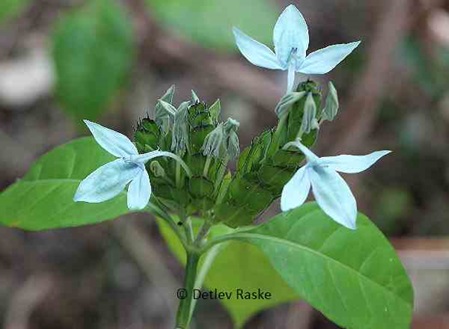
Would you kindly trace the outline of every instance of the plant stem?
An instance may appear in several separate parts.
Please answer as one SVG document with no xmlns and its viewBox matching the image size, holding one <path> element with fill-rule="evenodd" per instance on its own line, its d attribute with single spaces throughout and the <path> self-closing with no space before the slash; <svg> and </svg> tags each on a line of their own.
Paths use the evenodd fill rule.
<svg viewBox="0 0 449 329">
<path fill-rule="evenodd" d="M 207 178 L 208 177 L 208 173 L 212 158 L 211 156 L 207 156 L 203 171 L 203 176 Z"/>
<path fill-rule="evenodd" d="M 274 154 L 279 148 L 280 139 L 282 130 L 284 127 L 286 123 L 288 115 L 288 111 L 280 118 L 276 129 L 273 135 L 272 141 L 268 150 L 267 154 L 270 155 Z"/>
<path fill-rule="evenodd" d="M 176 329 L 187 329 L 190 322 L 192 313 L 191 311 L 191 307 L 193 300 L 193 293 L 195 286 L 197 276 L 199 261 L 201 254 L 196 251 L 191 250 L 187 250 L 187 259 L 185 275 L 184 280 L 184 291 L 186 298 L 181 299 L 178 309 L 176 319 Z"/>
<path fill-rule="evenodd" d="M 217 193 L 223 181 L 227 169 L 227 165 L 229 161 L 230 160 L 228 155 L 227 154 L 223 160 L 223 161 L 222 165 L 219 170 L 216 177 L 216 181 L 214 185 L 214 193 Z"/>
<path fill-rule="evenodd" d="M 153 203 L 150 203 L 149 208 L 150 210 L 151 208 L 152 213 L 160 218 L 166 222 L 172 229 L 177 236 L 184 247 L 185 249 L 187 246 L 186 236 L 182 235 L 180 231 L 178 226 L 175 223 L 170 215 L 165 212 L 162 208 L 157 205 Z M 160 204 L 159 200 L 155 199 L 156 202 Z"/>
</svg>

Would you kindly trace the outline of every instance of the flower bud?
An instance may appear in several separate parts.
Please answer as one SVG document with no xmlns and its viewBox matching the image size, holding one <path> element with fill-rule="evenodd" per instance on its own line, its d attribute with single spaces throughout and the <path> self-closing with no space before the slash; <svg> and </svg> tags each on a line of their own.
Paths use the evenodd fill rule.
<svg viewBox="0 0 449 329">
<path fill-rule="evenodd" d="M 137 148 L 140 153 L 145 153 L 157 149 L 159 146 L 160 130 L 157 124 L 152 120 L 148 118 L 144 118 L 137 124 L 137 128 L 134 134 L 134 138 L 135 142 Z"/>
<path fill-rule="evenodd" d="M 186 150 L 188 145 L 188 136 L 189 138 L 188 129 L 188 112 L 189 102 L 183 102 L 176 111 L 174 117 L 174 121 L 172 133 L 172 139 L 171 150 L 177 153 L 183 154 Z"/>
<path fill-rule="evenodd" d="M 160 164 L 158 161 L 152 161 L 150 164 L 150 169 L 154 177 L 165 177 L 166 174 L 164 169 Z"/>
<path fill-rule="evenodd" d="M 171 128 L 173 118 L 171 115 L 171 110 L 167 111 L 167 107 L 160 102 L 158 102 L 155 107 L 155 121 L 163 133 L 167 134 Z M 175 90 L 175 86 L 173 84 L 159 100 L 171 105 Z"/>
<path fill-rule="evenodd" d="M 228 138 L 227 149 L 228 157 L 229 155 L 230 159 L 236 159 L 239 155 L 240 153 L 239 140 L 237 133 L 235 131 L 231 131 Z"/>
<path fill-rule="evenodd" d="M 310 133 L 311 130 L 316 129 L 317 125 L 316 114 L 316 106 L 312 93 L 308 93 L 304 106 L 304 111 L 301 126 L 301 131 L 306 134 Z"/>
<path fill-rule="evenodd" d="M 222 157 L 224 151 L 224 147 L 223 142 L 225 139 L 225 135 L 224 126 L 221 122 L 216 128 L 209 133 L 206 137 L 202 148 L 204 156 L 212 156 L 216 158 Z"/>
<path fill-rule="evenodd" d="M 232 131 L 236 132 L 238 129 L 240 125 L 240 124 L 237 120 L 230 118 L 228 118 L 226 122 L 224 124 L 224 128 L 226 133 L 230 133 Z"/>
<path fill-rule="evenodd" d="M 210 115 L 214 122 L 218 123 L 220 113 L 221 111 L 221 104 L 219 99 L 218 99 L 209 107 L 209 111 Z"/>
<path fill-rule="evenodd" d="M 290 92 L 284 95 L 281 99 L 277 105 L 275 109 L 275 113 L 277 114 L 278 118 L 280 118 L 288 112 L 291 108 L 294 103 L 298 101 L 303 97 L 305 96 L 306 92 L 302 91 L 303 92 Z"/>
<path fill-rule="evenodd" d="M 240 123 L 234 119 L 230 118 L 229 117 L 225 123 L 224 122 L 225 140 L 225 147 L 228 155 L 230 159 L 234 159 L 237 158 L 240 153 L 239 140 L 237 133 L 236 133 L 240 125 Z"/>
<path fill-rule="evenodd" d="M 194 90 L 191 90 L 191 93 L 192 103 L 195 104 L 199 103 L 200 101 L 199 97 L 197 95 Z"/>
<path fill-rule="evenodd" d="M 326 101 L 324 109 L 322 111 L 322 120 L 334 121 L 333 120 L 338 113 L 339 105 L 338 96 L 337 91 L 332 82 L 329 82 L 328 87 L 328 94 L 326 98 Z"/>
</svg>

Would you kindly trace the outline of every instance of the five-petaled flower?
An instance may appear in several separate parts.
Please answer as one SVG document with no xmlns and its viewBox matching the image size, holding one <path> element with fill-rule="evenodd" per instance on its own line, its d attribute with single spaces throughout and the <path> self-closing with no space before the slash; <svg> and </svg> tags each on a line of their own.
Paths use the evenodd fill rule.
<svg viewBox="0 0 449 329">
<path fill-rule="evenodd" d="M 379 151 L 363 156 L 344 155 L 325 157 L 320 158 L 299 142 L 290 142 L 285 147 L 292 146 L 299 148 L 306 158 L 307 164 L 298 170 L 287 184 L 283 188 L 281 199 L 281 208 L 284 212 L 297 207 L 304 203 L 308 195 L 311 187 L 318 204 L 327 215 L 337 222 L 346 227 L 352 229 L 356 228 L 357 207 L 355 199 L 349 187 L 343 179 L 337 172 L 348 173 L 358 173 L 364 171 L 370 167 L 381 158 L 392 151 Z"/>
<path fill-rule="evenodd" d="M 180 162 L 188 174 L 189 172 L 187 165 L 176 155 L 170 152 L 160 151 L 153 151 L 148 153 L 140 154 L 134 144 L 125 136 L 117 132 L 90 121 L 84 120 L 96 141 L 101 147 L 114 156 L 119 158 L 102 166 L 93 172 L 81 182 L 74 196 L 74 201 L 82 201 L 92 203 L 99 203 L 113 198 L 119 194 L 129 184 L 127 196 L 127 204 L 129 209 L 136 210 L 140 210 L 146 207 L 150 199 L 152 190 L 148 173 L 145 167 L 145 163 L 154 158 L 162 156 L 170 157 Z"/>
<path fill-rule="evenodd" d="M 295 72 L 306 74 L 325 74 L 329 72 L 356 48 L 360 43 L 359 41 L 346 44 L 336 44 L 313 52 L 306 56 L 306 52 L 309 45 L 309 39 L 308 28 L 305 20 L 301 13 L 294 5 L 290 5 L 283 12 L 278 19 L 274 28 L 273 37 L 275 49 L 275 53 L 269 48 L 263 44 L 253 39 L 235 27 L 233 30 L 237 45 L 241 52 L 252 64 L 269 69 L 288 70 L 288 79 L 287 92 L 292 91 L 294 83 Z"/>
</svg>

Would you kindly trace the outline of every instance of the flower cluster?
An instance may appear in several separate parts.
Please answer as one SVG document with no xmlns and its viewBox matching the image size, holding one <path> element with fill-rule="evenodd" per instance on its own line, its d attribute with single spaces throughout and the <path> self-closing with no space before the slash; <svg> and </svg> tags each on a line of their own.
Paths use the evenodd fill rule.
<svg viewBox="0 0 449 329">
<path fill-rule="evenodd" d="M 264 132 L 242 154 L 236 175 L 227 174 L 227 162 L 239 157 L 240 150 L 237 132 L 240 123 L 230 118 L 225 122 L 219 123 L 220 101 L 207 108 L 192 90 L 192 100 L 183 102 L 177 107 L 173 106 L 174 87 L 170 88 L 158 102 L 155 108 L 155 120 L 143 119 L 136 133 L 136 146 L 124 135 L 89 121 L 85 122 L 99 145 L 118 159 L 100 167 L 81 182 L 73 200 L 93 203 L 102 202 L 116 196 L 128 186 L 128 209 L 137 210 L 145 208 L 151 200 L 152 188 L 148 172 L 152 173 L 157 187 L 156 194 L 161 193 L 161 201 L 170 209 L 186 208 L 182 212 L 194 212 L 194 208 L 200 208 L 204 214 L 226 222 L 226 217 L 241 217 L 245 211 L 257 213 L 267 207 L 275 197 L 281 195 L 281 210 L 288 211 L 303 204 L 312 190 L 318 204 L 329 217 L 347 228 L 355 229 L 357 212 L 356 201 L 348 186 L 338 173 L 358 173 L 367 169 L 391 151 L 379 151 L 363 156 L 344 155 L 319 158 L 307 147 L 313 144 L 322 121 L 332 121 L 337 114 L 339 105 L 336 89 L 330 81 L 324 108 L 320 110 L 320 94 L 313 83 L 302 83 L 294 90 L 295 73 L 312 74 L 324 74 L 329 72 L 356 48 L 360 42 L 334 45 L 306 54 L 309 43 L 308 27 L 302 15 L 295 6 L 290 5 L 281 14 L 274 28 L 273 36 L 275 51 L 249 37 L 237 28 L 233 30 L 237 46 L 241 52 L 252 64 L 269 69 L 287 70 L 287 92 L 275 109 L 279 122 L 277 129 Z M 299 155 L 306 160 L 306 164 L 298 169 L 300 163 L 292 164 L 292 160 Z M 157 157 L 175 159 L 175 164 L 156 161 Z M 283 181 L 280 189 L 273 180 L 278 178 Z M 179 171 L 182 166 L 185 176 Z"/>
</svg>

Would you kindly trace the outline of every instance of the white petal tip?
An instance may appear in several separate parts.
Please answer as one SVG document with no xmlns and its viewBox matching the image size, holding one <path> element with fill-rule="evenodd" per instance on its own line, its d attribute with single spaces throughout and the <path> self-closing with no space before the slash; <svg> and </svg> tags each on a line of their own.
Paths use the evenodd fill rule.
<svg viewBox="0 0 449 329">
<path fill-rule="evenodd" d="M 128 205 L 128 209 L 132 211 L 140 211 L 144 209 L 145 209 L 148 204 L 144 204 L 146 205 Z"/>
<path fill-rule="evenodd" d="M 351 230 L 356 230 L 356 223 L 352 223 L 354 224 L 345 225 L 345 227 L 346 227 Z"/>
</svg>

